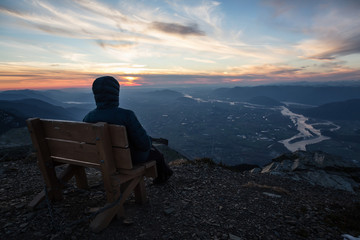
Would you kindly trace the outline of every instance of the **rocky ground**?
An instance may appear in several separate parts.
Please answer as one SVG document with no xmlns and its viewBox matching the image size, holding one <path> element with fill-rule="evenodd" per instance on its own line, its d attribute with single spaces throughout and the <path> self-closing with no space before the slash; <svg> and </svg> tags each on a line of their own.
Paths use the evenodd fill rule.
<svg viewBox="0 0 360 240">
<path fill-rule="evenodd" d="M 87 169 L 90 191 L 78 190 L 71 182 L 64 192 L 64 201 L 52 204 L 50 209 L 44 200 L 34 211 L 28 210 L 27 205 L 44 186 L 35 158 L 27 147 L 0 154 L 0 239 L 172 239 L 342 239 L 341 235 L 346 233 L 355 236 L 360 235 L 360 194 L 326 188 L 267 174 L 243 172 L 235 172 L 213 164 L 205 159 L 196 161 L 178 160 L 171 163 L 174 175 L 167 184 L 160 186 L 153 185 L 151 179 L 146 179 L 146 186 L 149 202 L 143 205 L 136 204 L 132 196 L 125 204 L 126 218 L 114 220 L 103 232 L 96 234 L 89 231 L 88 222 L 93 210 L 104 205 L 105 200 L 99 172 Z"/>
</svg>

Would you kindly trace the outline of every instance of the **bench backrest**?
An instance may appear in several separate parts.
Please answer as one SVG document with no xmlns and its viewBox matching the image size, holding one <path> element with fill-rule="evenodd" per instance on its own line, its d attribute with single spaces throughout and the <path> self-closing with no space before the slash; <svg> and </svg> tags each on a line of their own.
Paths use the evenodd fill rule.
<svg viewBox="0 0 360 240">
<path fill-rule="evenodd" d="M 133 168 L 131 157 L 125 126 L 114 125 L 103 123 L 98 123 L 94 124 L 81 122 L 64 121 L 33 118 L 27 120 L 28 127 L 30 131 L 33 143 L 36 149 L 42 152 L 42 156 L 44 162 L 52 162 L 52 161 L 90 167 L 101 168 L 105 164 L 106 168 L 129 169 Z"/>
</svg>

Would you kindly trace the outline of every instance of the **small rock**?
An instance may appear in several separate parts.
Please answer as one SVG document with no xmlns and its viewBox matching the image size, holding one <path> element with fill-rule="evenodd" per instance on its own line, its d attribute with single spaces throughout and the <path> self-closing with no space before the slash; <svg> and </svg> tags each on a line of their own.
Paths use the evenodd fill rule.
<svg viewBox="0 0 360 240">
<path fill-rule="evenodd" d="M 20 225 L 20 228 L 25 228 L 28 224 L 29 223 L 24 223 Z"/>
<path fill-rule="evenodd" d="M 232 234 L 229 234 L 229 239 L 232 240 L 241 240 L 243 239 L 237 236 Z"/>
<path fill-rule="evenodd" d="M 251 173 L 260 173 L 262 169 L 260 168 L 255 168 L 249 171 Z"/>
<path fill-rule="evenodd" d="M 26 220 L 30 220 L 36 216 L 36 213 L 32 212 L 29 213 L 25 215 Z"/>
<path fill-rule="evenodd" d="M 264 195 L 275 198 L 281 198 L 281 195 L 271 193 L 267 192 L 263 192 Z"/>
<path fill-rule="evenodd" d="M 5 228 L 9 227 L 13 225 L 13 223 L 8 223 L 6 224 L 5 224 L 4 228 Z"/>
<path fill-rule="evenodd" d="M 44 235 L 44 233 L 39 231 L 38 232 L 34 232 L 33 235 L 36 237 L 43 237 Z"/>
<path fill-rule="evenodd" d="M 131 218 L 126 218 L 123 220 L 123 224 L 127 226 L 129 226 L 135 223 L 134 222 Z"/>
<path fill-rule="evenodd" d="M 164 209 L 164 211 L 165 215 L 169 215 L 175 211 L 175 209 L 173 208 L 166 208 L 168 209 Z"/>
<path fill-rule="evenodd" d="M 100 210 L 100 207 L 95 207 L 91 208 L 87 208 L 85 211 L 85 214 L 89 214 L 94 213 Z"/>
<path fill-rule="evenodd" d="M 15 206 L 16 209 L 20 209 L 24 207 L 26 204 L 25 203 L 21 203 L 16 205 Z"/>
</svg>

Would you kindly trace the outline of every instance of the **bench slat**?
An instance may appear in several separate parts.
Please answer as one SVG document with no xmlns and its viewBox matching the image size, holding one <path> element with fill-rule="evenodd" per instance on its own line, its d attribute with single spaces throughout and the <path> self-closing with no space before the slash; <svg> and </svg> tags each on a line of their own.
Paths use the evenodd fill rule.
<svg viewBox="0 0 360 240">
<path fill-rule="evenodd" d="M 96 145 L 92 144 L 89 144 L 82 142 L 67 141 L 56 139 L 52 139 L 46 138 L 48 145 L 52 157 L 64 158 L 67 159 L 67 163 L 73 159 L 76 163 L 77 161 L 88 162 L 92 167 L 92 164 L 100 165 L 99 159 L 101 161 Z M 115 167 L 123 169 L 131 169 L 132 167 L 130 151 L 129 149 L 118 148 L 112 147 L 113 154 L 115 161 Z"/>
<path fill-rule="evenodd" d="M 98 154 L 96 146 L 94 145 L 89 144 L 70 141 L 66 141 L 55 139 L 46 139 L 47 141 L 48 146 L 50 150 L 51 157 L 57 157 L 78 160 L 92 163 L 99 164 L 99 154 Z"/>
<path fill-rule="evenodd" d="M 117 147 L 128 148 L 129 146 L 126 130 L 126 129 L 124 126 L 116 125 L 109 124 L 109 129 L 112 145 L 113 147 Z"/>
<path fill-rule="evenodd" d="M 75 141 L 80 141 L 95 144 L 96 140 L 94 131 L 93 124 L 86 123 L 82 122 L 62 121 L 56 120 L 43 120 L 42 118 L 42 123 L 45 134 L 48 138 L 54 138 Z M 112 145 L 116 147 L 126 148 L 130 147 L 127 139 L 126 128 L 123 126 L 117 125 L 113 125 L 109 124 L 109 129 Z"/>
<path fill-rule="evenodd" d="M 132 165 L 130 149 L 125 149 L 113 147 L 113 154 L 115 162 L 115 167 L 118 169 L 132 169 L 133 165 Z"/>
<path fill-rule="evenodd" d="M 95 136 L 92 125 L 87 123 L 79 122 L 64 121 L 52 120 L 42 120 L 42 124 L 44 131 L 44 135 L 48 138 L 61 139 L 66 140 L 86 142 L 95 144 Z"/>
<path fill-rule="evenodd" d="M 93 163 L 81 161 L 80 160 L 70 159 L 58 157 L 52 157 L 52 160 L 56 162 L 58 162 L 70 164 L 76 165 L 80 166 L 89 167 L 100 169 L 100 164 Z"/>
</svg>

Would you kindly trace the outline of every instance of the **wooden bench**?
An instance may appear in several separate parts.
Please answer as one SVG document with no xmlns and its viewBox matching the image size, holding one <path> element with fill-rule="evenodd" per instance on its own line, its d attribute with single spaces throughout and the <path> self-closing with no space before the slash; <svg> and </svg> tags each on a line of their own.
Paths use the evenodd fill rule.
<svg viewBox="0 0 360 240">
<path fill-rule="evenodd" d="M 84 167 L 98 168 L 101 172 L 107 199 L 107 204 L 104 206 L 111 206 L 104 211 L 99 213 L 90 224 L 91 229 L 96 233 L 107 227 L 115 215 L 123 216 L 124 212 L 123 205 L 126 200 L 132 192 L 134 192 L 136 202 L 143 203 L 146 201 L 146 194 L 144 180 L 144 176 L 157 178 L 156 161 L 151 161 L 144 164 L 133 166 L 125 127 L 123 126 L 100 123 L 92 124 L 88 123 L 31 118 L 26 121 L 31 135 L 32 141 L 37 153 L 38 164 L 46 185 L 48 196 L 51 200 L 61 200 L 63 184 L 75 176 L 78 188 L 88 188 L 86 175 Z M 45 197 L 45 191 L 43 191 L 28 205 L 34 207 Z M 56 175 L 55 167 L 62 164 L 70 164 L 60 175 Z"/>
</svg>

